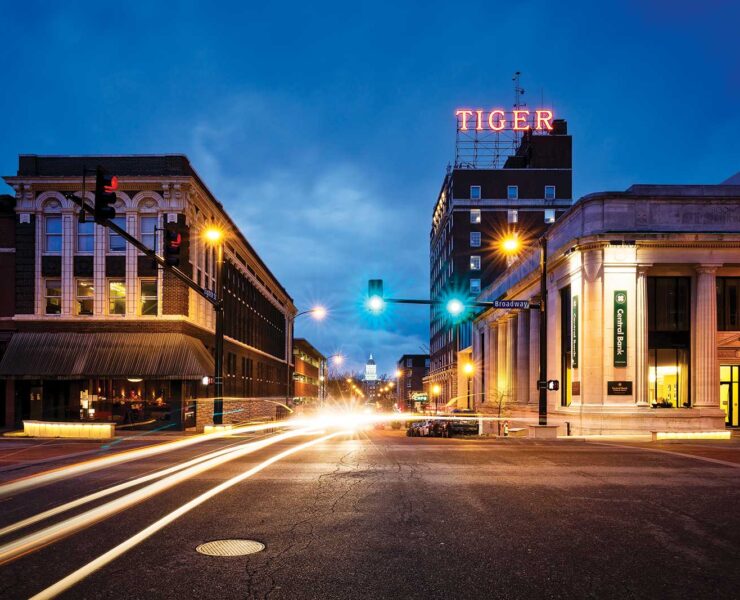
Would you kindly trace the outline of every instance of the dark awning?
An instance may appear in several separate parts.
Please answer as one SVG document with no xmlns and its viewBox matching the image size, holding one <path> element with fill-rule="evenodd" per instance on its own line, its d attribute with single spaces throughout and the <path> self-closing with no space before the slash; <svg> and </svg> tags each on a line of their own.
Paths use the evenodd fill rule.
<svg viewBox="0 0 740 600">
<path fill-rule="evenodd" d="M 0 364 L 0 377 L 81 379 L 90 378 L 125 378 L 134 377 L 164 379 L 199 379 L 214 372 L 214 361 L 202 343 L 193 337 L 178 333 L 17 333 L 12 337 Z"/>
</svg>

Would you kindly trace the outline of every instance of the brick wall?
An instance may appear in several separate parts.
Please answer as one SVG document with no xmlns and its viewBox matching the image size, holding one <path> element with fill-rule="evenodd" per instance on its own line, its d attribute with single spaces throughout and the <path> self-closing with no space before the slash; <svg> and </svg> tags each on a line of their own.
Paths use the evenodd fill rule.
<svg viewBox="0 0 740 600">
<path fill-rule="evenodd" d="M 235 400 L 225 399 L 224 404 L 223 424 L 242 424 L 249 421 L 275 419 L 279 405 L 261 398 Z M 198 399 L 196 415 L 196 427 L 198 432 L 202 432 L 205 426 L 213 423 L 213 399 Z M 273 398 L 277 402 L 284 402 L 285 398 Z"/>
</svg>

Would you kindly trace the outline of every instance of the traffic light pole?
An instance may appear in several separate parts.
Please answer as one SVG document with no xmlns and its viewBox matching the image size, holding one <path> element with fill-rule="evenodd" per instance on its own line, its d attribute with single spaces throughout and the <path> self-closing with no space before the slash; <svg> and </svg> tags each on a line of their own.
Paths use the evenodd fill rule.
<svg viewBox="0 0 740 600">
<path fill-rule="evenodd" d="M 547 425 L 547 322 L 548 318 L 547 309 L 547 239 L 544 235 L 540 240 L 540 266 L 541 270 L 540 277 L 540 311 L 539 334 L 539 377 L 538 384 L 539 400 L 538 405 L 539 421 L 539 425 Z"/>
<path fill-rule="evenodd" d="M 216 292 L 203 288 L 181 270 L 167 263 L 165 259 L 157 254 L 114 222 L 108 219 L 104 219 L 97 222 L 110 229 L 170 273 L 213 305 L 216 315 L 215 347 L 214 408 L 214 424 L 221 424 L 223 413 L 223 347 L 224 343 L 223 322 L 224 315 L 223 304 L 223 271 L 224 267 L 223 252 L 223 243 L 219 244 L 217 255 L 216 284 Z M 87 213 L 94 219 L 95 211 L 83 199 L 75 194 L 66 192 L 63 196 L 78 205 L 83 213 Z"/>
</svg>

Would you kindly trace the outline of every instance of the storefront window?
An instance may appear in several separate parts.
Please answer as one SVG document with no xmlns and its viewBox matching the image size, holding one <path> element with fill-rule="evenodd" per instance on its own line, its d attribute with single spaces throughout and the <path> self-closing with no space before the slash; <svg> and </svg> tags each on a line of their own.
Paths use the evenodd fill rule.
<svg viewBox="0 0 740 600">
<path fill-rule="evenodd" d="M 727 278 L 717 277 L 717 316 L 718 330 L 723 331 L 736 331 L 740 330 L 740 313 L 738 300 L 740 295 L 740 278 Z"/>
<path fill-rule="evenodd" d="M 47 279 L 45 283 L 45 314 L 61 314 L 62 289 L 61 280 L 59 279 Z"/>
<path fill-rule="evenodd" d="M 720 368 L 720 406 L 726 414 L 726 425 L 736 427 L 740 426 L 740 412 L 739 408 L 740 400 L 740 365 L 722 365 Z"/>
<path fill-rule="evenodd" d="M 93 280 L 80 280 L 82 279 L 76 281 L 76 315 L 93 315 L 94 295 Z"/>
<path fill-rule="evenodd" d="M 149 315 L 156 316 L 158 311 L 157 280 L 155 279 L 140 280 L 141 313 L 143 315 Z"/>
<path fill-rule="evenodd" d="M 112 315 L 125 315 L 126 293 L 125 280 L 109 280 L 109 291 L 108 289 L 109 308 L 108 313 Z"/>
<path fill-rule="evenodd" d="M 650 404 L 657 408 L 677 408 L 690 406 L 690 396 L 689 392 L 690 378 L 689 364 L 690 358 L 690 277 L 649 277 L 648 282 L 648 317 L 649 329 L 648 334 L 649 356 L 648 391 Z"/>
</svg>

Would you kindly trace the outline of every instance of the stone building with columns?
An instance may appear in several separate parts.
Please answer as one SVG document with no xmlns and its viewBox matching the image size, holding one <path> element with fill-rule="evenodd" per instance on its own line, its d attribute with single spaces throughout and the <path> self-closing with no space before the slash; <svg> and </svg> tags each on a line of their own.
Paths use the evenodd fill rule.
<svg viewBox="0 0 740 600">
<path fill-rule="evenodd" d="M 559 380 L 559 391 L 547 391 L 549 422 L 561 424 L 561 434 L 598 434 L 661 431 L 709 431 L 738 425 L 740 350 L 740 185 L 635 185 L 623 192 L 600 192 L 583 197 L 547 230 L 547 380 Z M 538 417 L 539 310 L 488 309 L 475 319 L 472 343 L 473 384 L 477 410 L 516 417 Z M 540 302 L 540 251 L 536 244 L 525 251 L 479 296 L 479 300 L 518 299 Z"/>
<path fill-rule="evenodd" d="M 0 241 L 14 280 L 13 306 L 3 308 L 1 328 L 7 342 L 0 346 L 0 379 L 4 379 L 6 426 L 18 426 L 22 420 L 102 420 L 130 426 L 147 420 L 155 426 L 200 427 L 212 420 L 214 384 L 203 384 L 203 376 L 213 376 L 215 315 L 212 305 L 107 228 L 78 218 L 79 208 L 61 192 L 82 193 L 82 168 L 100 165 L 119 179 L 115 222 L 162 256 L 164 228 L 173 228 L 181 234 L 179 268 L 204 289 L 216 293 L 216 251 L 201 234 L 213 224 L 224 230 L 224 365 L 225 423 L 274 414 L 276 405 L 286 399 L 292 340 L 291 322 L 296 311 L 291 298 L 183 155 L 73 156 L 20 155 L 17 174 L 3 178 L 15 191 L 13 232 Z M 94 175 L 87 180 L 87 202 L 93 204 Z"/>
</svg>

